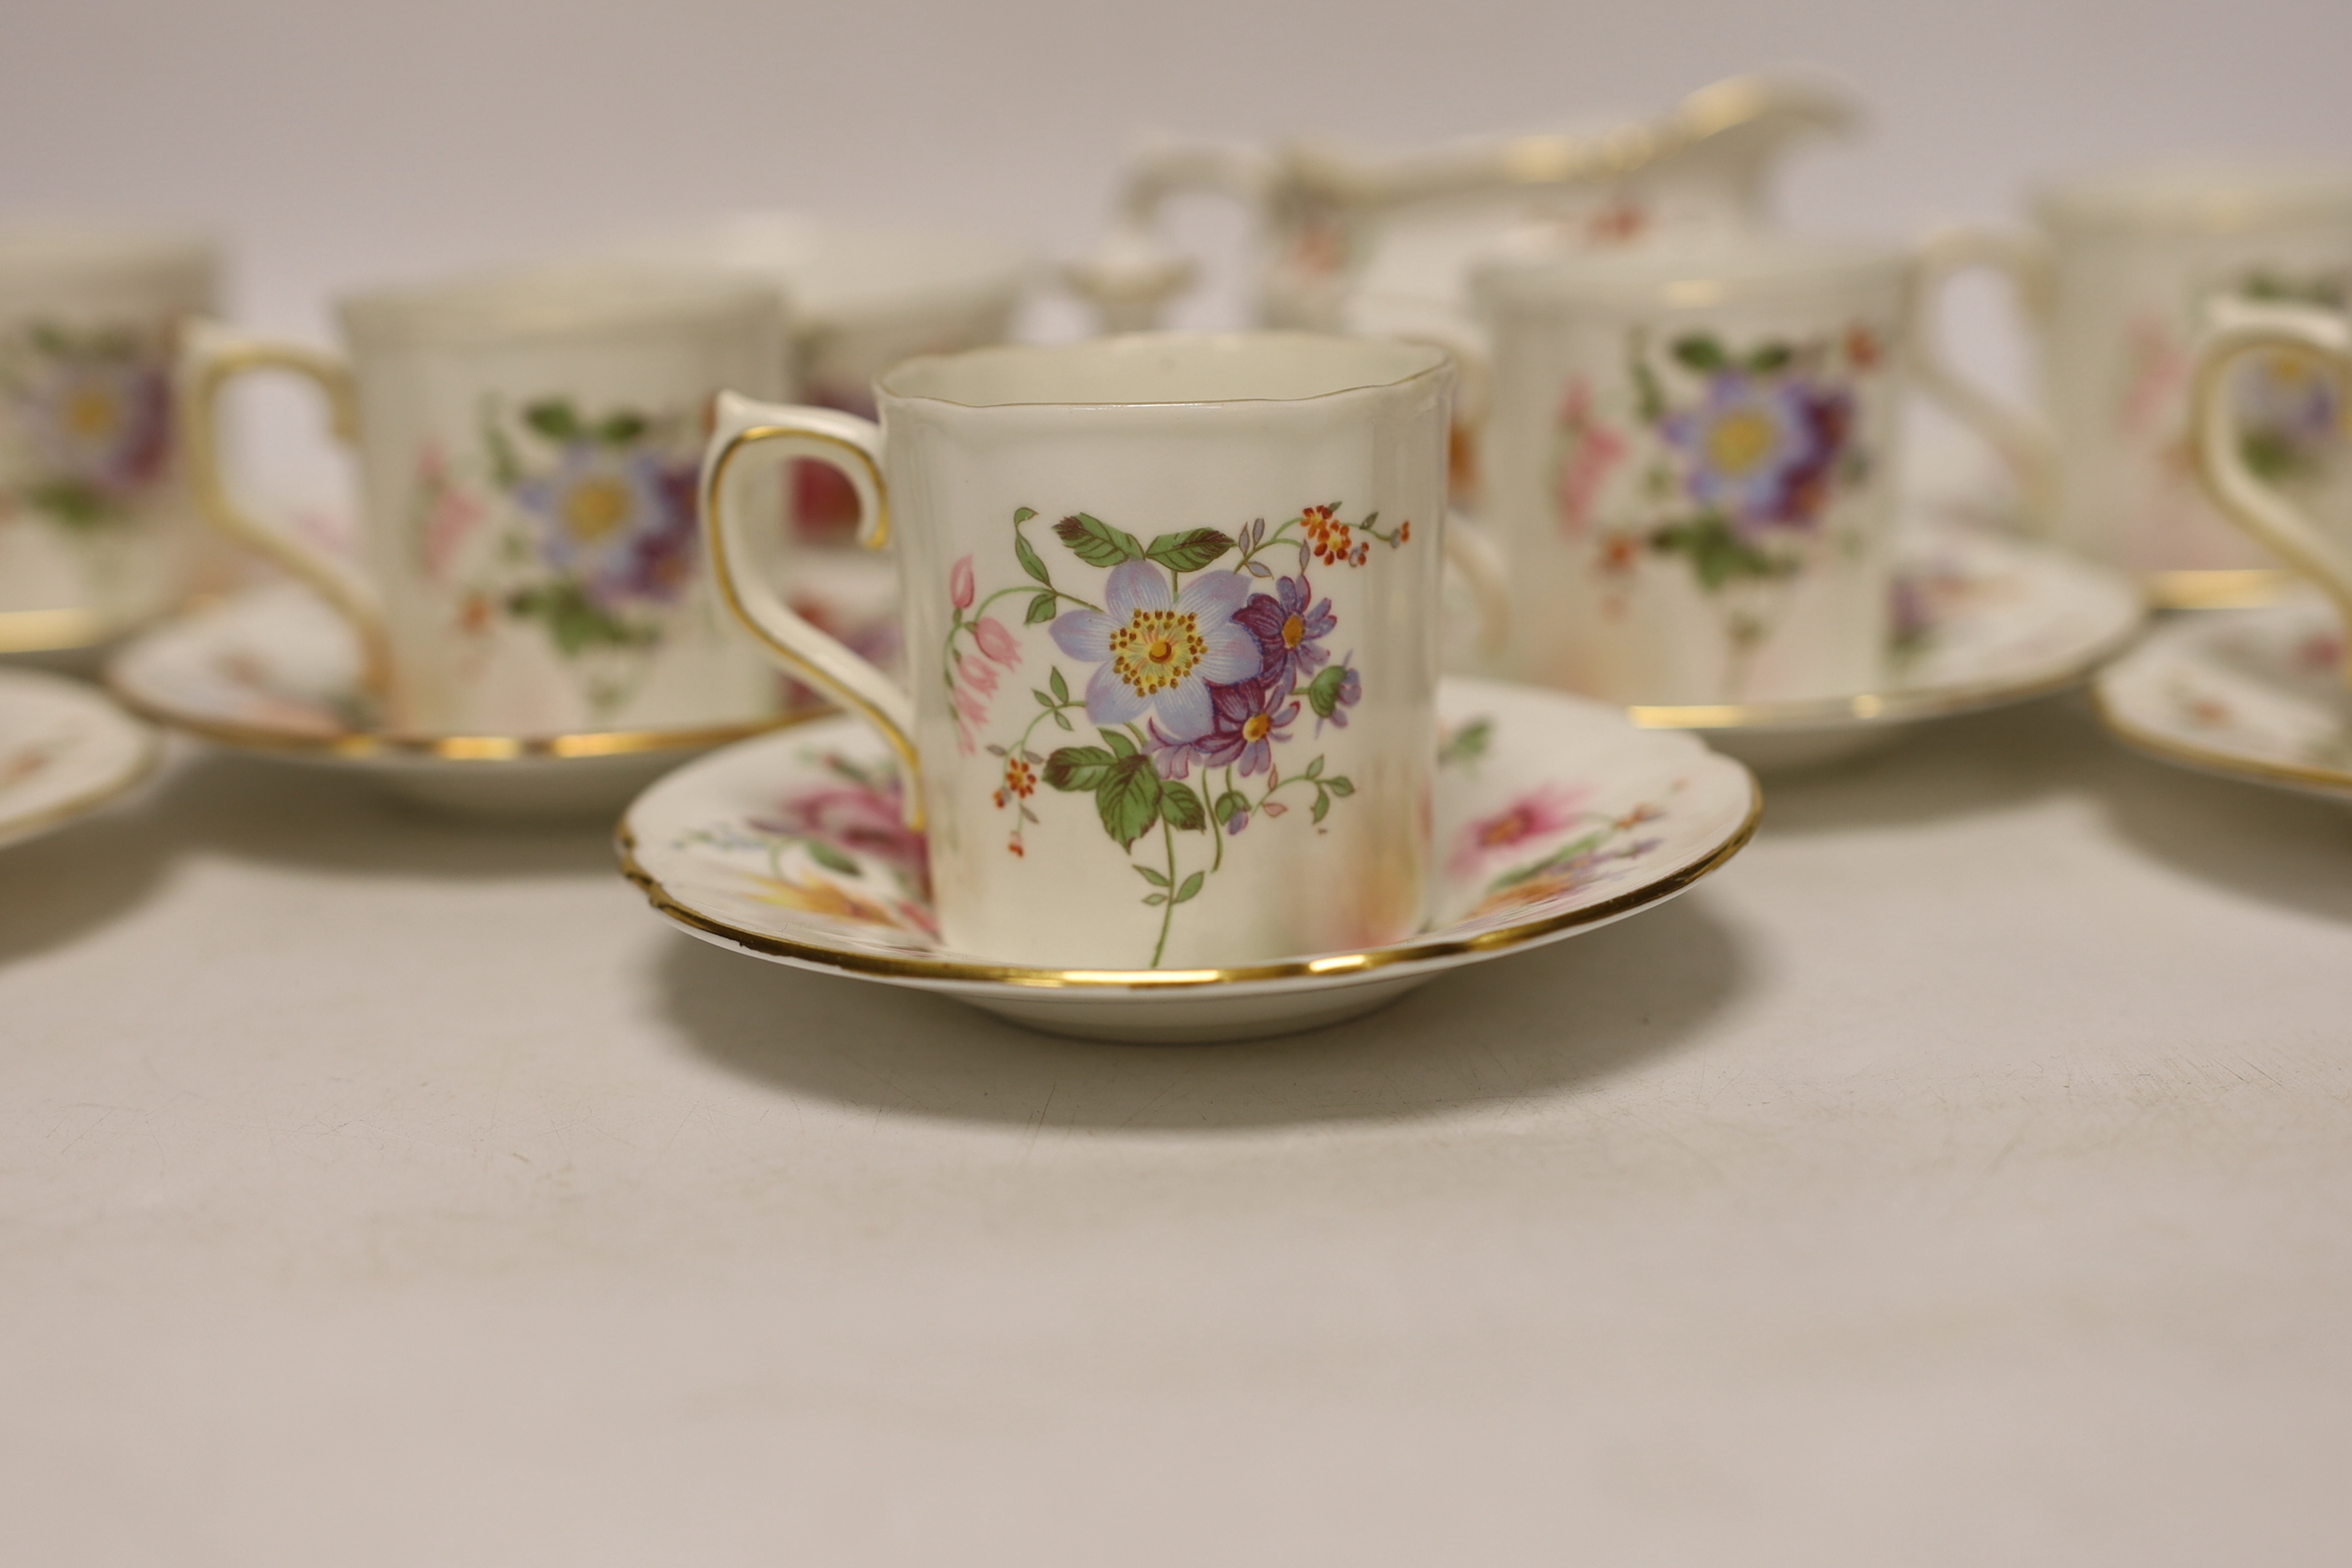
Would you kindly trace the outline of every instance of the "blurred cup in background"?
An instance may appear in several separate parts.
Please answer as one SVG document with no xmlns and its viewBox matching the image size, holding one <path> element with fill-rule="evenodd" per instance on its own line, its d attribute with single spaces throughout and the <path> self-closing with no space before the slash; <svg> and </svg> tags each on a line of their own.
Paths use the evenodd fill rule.
<svg viewBox="0 0 2352 1568">
<path fill-rule="evenodd" d="M 187 591 L 196 529 L 181 471 L 171 392 L 173 365 L 184 323 L 215 308 L 219 261 L 211 243 L 193 235 L 78 226 L 0 229 L 0 653 L 58 653 L 106 642 L 173 608 Z"/>
<path fill-rule="evenodd" d="M 530 736 L 634 730 L 659 731 L 759 721 L 775 712 L 781 694 L 762 658 L 720 612 L 703 570 L 694 479 L 714 395 L 724 387 L 788 388 L 782 310 L 772 287 L 720 272 L 603 264 L 512 269 L 449 282 L 353 294 L 338 307 L 349 354 L 249 337 L 207 324 L 193 331 L 183 366 L 192 468 L 200 500 L 215 522 L 313 587 L 352 625 L 386 728 L 412 732 Z M 273 370 L 310 377 L 325 395 L 337 434 L 354 447 L 362 477 L 364 576 L 296 535 L 255 521 L 232 496 L 220 468 L 215 408 L 224 386 L 242 376 Z"/>
</svg>

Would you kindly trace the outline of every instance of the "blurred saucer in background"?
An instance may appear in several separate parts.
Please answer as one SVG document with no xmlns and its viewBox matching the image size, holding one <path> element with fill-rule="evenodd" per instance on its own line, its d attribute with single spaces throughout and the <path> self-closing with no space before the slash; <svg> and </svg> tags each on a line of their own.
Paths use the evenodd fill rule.
<svg viewBox="0 0 2352 1568">
<path fill-rule="evenodd" d="M 1919 527 L 1900 542 L 1895 577 L 1895 610 L 1883 686 L 1870 692 L 1819 700 L 1712 705 L 1634 705 L 1627 710 L 1637 725 L 1698 731 L 1713 746 L 1760 771 L 1809 767 L 1844 760 L 1893 742 L 1915 723 L 2035 699 L 2074 687 L 2131 644 L 2146 616 L 2146 602 L 2128 576 L 2053 547 L 2023 542 L 1981 527 L 1938 524 Z"/>
<path fill-rule="evenodd" d="M 2136 749 L 2177 765 L 2352 804 L 2352 695 L 2340 678 L 2345 654 L 2345 631 L 2331 605 L 2313 595 L 2263 608 L 2202 612 L 2171 621 L 2153 632 L 2138 648 L 2099 676 L 2093 691 L 2100 717 L 2112 734 Z"/>
<path fill-rule="evenodd" d="M 354 772 L 394 795 L 459 814 L 514 817 L 576 818 L 611 816 L 660 773 L 704 750 L 772 727 L 769 723 L 524 736 L 406 733 L 378 728 L 375 701 L 361 684 L 359 650 L 348 625 L 304 588 L 281 583 L 253 589 L 173 620 L 135 639 L 109 664 L 106 680 L 121 702 L 145 718 L 236 751 L 272 760 Z"/>
<path fill-rule="evenodd" d="M 0 847 L 64 826 L 121 796 L 151 773 L 158 755 L 158 738 L 149 727 L 130 717 L 89 685 L 62 677 L 26 670 L 0 670 Z"/>
</svg>

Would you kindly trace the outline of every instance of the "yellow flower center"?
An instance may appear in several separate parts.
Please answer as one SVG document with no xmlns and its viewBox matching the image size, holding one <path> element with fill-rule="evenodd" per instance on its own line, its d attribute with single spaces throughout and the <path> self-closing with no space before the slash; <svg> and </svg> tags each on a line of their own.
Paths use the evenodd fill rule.
<svg viewBox="0 0 2352 1568">
<path fill-rule="evenodd" d="M 1188 676 L 1206 654 L 1206 643 L 1198 627 L 1195 615 L 1170 610 L 1141 610 L 1135 612 L 1129 625 L 1112 632 L 1109 639 L 1114 668 L 1120 679 L 1138 694 L 1150 697 L 1178 683 Z"/>
<path fill-rule="evenodd" d="M 1297 615 L 1292 615 L 1286 619 L 1281 629 L 1281 637 L 1284 647 L 1287 649 L 1296 649 L 1304 639 L 1306 633 L 1303 618 Z"/>
<path fill-rule="evenodd" d="M 1254 742 L 1263 740 L 1272 729 L 1272 720 L 1265 715 L 1261 713 L 1253 715 L 1244 722 L 1243 733 L 1245 740 Z"/>
<path fill-rule="evenodd" d="M 2275 384 L 2291 391 L 2299 389 L 2318 377 L 2321 366 L 2310 356 L 2293 350 L 2270 352 L 2258 361 L 2261 374 Z"/>
<path fill-rule="evenodd" d="M 1716 420 L 1706 437 L 1706 452 L 1711 466 L 1720 472 L 1736 476 L 1753 468 L 1769 455 L 1776 444 L 1777 429 L 1768 415 L 1757 410 L 1738 410 Z"/>
<path fill-rule="evenodd" d="M 75 392 L 67 399 L 62 411 L 65 425 L 77 437 L 100 438 L 110 434 L 119 423 L 120 410 L 116 400 L 110 393 L 101 388 L 84 388 Z"/>
<path fill-rule="evenodd" d="M 616 478 L 605 477 L 588 479 L 575 486 L 565 498 L 562 508 L 563 524 L 573 538 L 587 545 L 600 542 L 622 527 L 632 510 L 633 496 L 626 483 Z"/>
</svg>

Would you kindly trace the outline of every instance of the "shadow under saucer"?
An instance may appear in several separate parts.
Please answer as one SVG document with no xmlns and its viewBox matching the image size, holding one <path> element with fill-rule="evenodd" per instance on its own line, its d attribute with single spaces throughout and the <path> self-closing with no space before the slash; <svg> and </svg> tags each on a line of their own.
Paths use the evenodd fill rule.
<svg viewBox="0 0 2352 1568">
<path fill-rule="evenodd" d="M 1678 1047 L 1739 991 L 1746 966 L 1729 931 L 1708 914 L 1703 890 L 1582 938 L 1441 977 L 1376 1014 L 1305 1033 L 1216 1045 L 1102 1045 L 1032 1032 L 933 994 L 869 985 L 779 965 L 751 964 L 702 942 L 675 939 L 659 956 L 657 982 L 665 1013 L 689 1049 L 737 1075 L 799 1094 L 877 1111 L 969 1121 L 1143 1131 L 1405 1120 L 1577 1088 Z"/>
</svg>

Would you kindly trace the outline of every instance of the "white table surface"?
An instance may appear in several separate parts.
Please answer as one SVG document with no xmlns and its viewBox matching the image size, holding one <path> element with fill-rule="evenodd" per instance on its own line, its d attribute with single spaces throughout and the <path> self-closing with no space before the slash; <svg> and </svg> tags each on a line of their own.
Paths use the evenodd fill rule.
<svg viewBox="0 0 2352 1568">
<path fill-rule="evenodd" d="M 139 806 L 0 857 L 0 1563 L 204 1565 L 884 1563 L 2340 1563 L 2352 1431 L 2352 813 L 2126 756 L 2068 699 L 1941 726 L 1848 771 L 1769 784 L 1765 828 L 1746 854 L 1679 902 L 1571 942 L 1440 980 L 1370 1020 L 1270 1043 L 1158 1049 L 1029 1035 L 947 1002 L 756 963 L 674 933 L 615 876 L 601 833 L 483 830 L 403 813 L 350 782 L 190 748 Z"/>
</svg>

